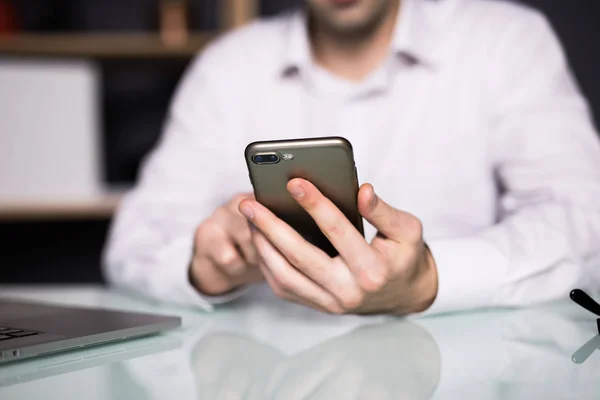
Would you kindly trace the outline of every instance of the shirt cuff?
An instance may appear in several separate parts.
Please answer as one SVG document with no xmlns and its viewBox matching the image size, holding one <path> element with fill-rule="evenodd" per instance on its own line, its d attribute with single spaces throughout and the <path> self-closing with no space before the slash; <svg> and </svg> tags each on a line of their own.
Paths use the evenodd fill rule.
<svg viewBox="0 0 600 400">
<path fill-rule="evenodd" d="M 506 274 L 508 261 L 506 257 L 488 241 L 478 238 L 465 238 L 461 239 L 440 239 L 427 242 L 436 264 L 438 277 L 438 291 L 437 296 L 432 306 L 421 315 L 433 314 L 489 307 L 493 305 L 494 298 Z"/>
<path fill-rule="evenodd" d="M 162 276 L 154 281 L 164 288 L 160 294 L 161 299 L 179 304 L 196 306 L 206 311 L 214 311 L 214 305 L 226 303 L 236 299 L 243 295 L 249 288 L 243 287 L 223 295 L 215 296 L 204 295 L 194 288 L 189 279 L 189 270 L 193 252 L 193 247 L 192 240 L 182 239 L 173 242 L 161 252 L 159 265 L 165 266 L 161 270 Z"/>
</svg>

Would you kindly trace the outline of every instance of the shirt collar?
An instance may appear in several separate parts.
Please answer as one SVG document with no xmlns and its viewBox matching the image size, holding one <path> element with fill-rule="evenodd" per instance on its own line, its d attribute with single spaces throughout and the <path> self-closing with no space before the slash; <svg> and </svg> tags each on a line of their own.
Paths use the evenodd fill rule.
<svg viewBox="0 0 600 400">
<path fill-rule="evenodd" d="M 406 55 L 423 64 L 436 67 L 441 61 L 441 54 L 439 50 L 439 27 L 433 19 L 432 11 L 439 6 L 436 1 L 428 0 L 402 0 L 401 6 L 399 12 L 392 42 L 392 50 L 399 55 Z"/>
<path fill-rule="evenodd" d="M 438 36 L 435 24 L 431 17 L 428 8 L 434 6 L 430 0 L 402 0 L 401 6 L 398 13 L 394 35 L 391 46 L 391 51 L 398 56 L 405 56 L 419 63 L 434 67 L 440 63 L 440 54 L 438 50 L 437 41 Z M 308 27 L 308 18 L 305 10 L 301 8 L 292 13 L 288 27 L 286 47 L 283 58 L 281 71 L 285 74 L 305 68 L 312 64 L 312 55 Z"/>
</svg>

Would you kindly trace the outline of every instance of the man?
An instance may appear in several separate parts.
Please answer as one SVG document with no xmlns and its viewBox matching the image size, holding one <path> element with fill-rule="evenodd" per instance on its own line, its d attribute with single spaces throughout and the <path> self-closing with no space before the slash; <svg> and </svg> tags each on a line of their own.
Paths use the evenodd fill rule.
<svg viewBox="0 0 600 400">
<path fill-rule="evenodd" d="M 564 298 L 574 286 L 592 287 L 598 277 L 600 230 L 600 150 L 586 103 L 572 79 L 562 50 L 549 24 L 539 13 L 510 3 L 472 0 L 307 0 L 305 9 L 246 27 L 219 39 L 193 63 L 175 99 L 161 144 L 146 162 L 139 185 L 125 201 L 113 227 L 106 258 L 106 271 L 109 281 L 163 300 L 195 305 L 208 310 L 249 290 L 265 290 L 264 280 L 277 296 L 329 313 L 395 313 L 442 312 L 494 306 L 517 306 Z M 289 193 L 307 210 L 341 254 L 333 260 L 310 244 L 253 199 L 242 152 L 249 142 L 259 140 L 340 135 L 353 142 L 359 179 L 365 183 L 358 192 L 359 210 L 367 222 L 366 241 L 311 183 L 297 178 L 288 183 Z"/>
</svg>

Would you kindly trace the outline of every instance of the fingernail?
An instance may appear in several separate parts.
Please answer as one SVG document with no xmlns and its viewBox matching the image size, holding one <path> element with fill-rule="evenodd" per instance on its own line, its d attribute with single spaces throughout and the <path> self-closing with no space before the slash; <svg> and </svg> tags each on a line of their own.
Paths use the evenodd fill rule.
<svg viewBox="0 0 600 400">
<path fill-rule="evenodd" d="M 370 206 L 373 207 L 376 205 L 377 201 L 377 196 L 373 188 L 372 189 L 371 198 L 370 202 Z"/>
<path fill-rule="evenodd" d="M 295 198 L 302 198 L 305 194 L 305 192 L 301 185 L 290 185 L 288 189 L 291 195 Z"/>
<path fill-rule="evenodd" d="M 242 205 L 240 208 L 240 212 L 247 218 L 249 219 L 253 219 L 254 217 L 254 211 L 250 206 L 246 205 Z"/>
</svg>

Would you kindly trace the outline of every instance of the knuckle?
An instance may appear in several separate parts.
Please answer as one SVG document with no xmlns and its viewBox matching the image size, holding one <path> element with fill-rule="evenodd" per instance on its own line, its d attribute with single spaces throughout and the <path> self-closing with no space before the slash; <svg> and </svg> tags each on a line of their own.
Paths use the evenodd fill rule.
<svg viewBox="0 0 600 400">
<path fill-rule="evenodd" d="M 231 266 L 237 263 L 240 259 L 238 255 L 235 251 L 231 250 L 227 249 L 229 250 L 224 250 L 218 253 L 215 258 L 218 263 L 223 266 Z"/>
<path fill-rule="evenodd" d="M 371 293 L 375 293 L 379 291 L 384 287 L 386 283 L 384 279 L 380 279 L 382 280 L 371 280 L 369 285 L 368 290 Z"/>
<path fill-rule="evenodd" d="M 411 218 L 409 218 L 409 229 L 411 233 L 412 231 L 412 239 L 416 241 L 422 240 L 421 239 L 423 235 L 423 225 L 420 219 L 411 215 Z"/>
<path fill-rule="evenodd" d="M 278 297 L 284 299 L 287 297 L 287 293 L 285 289 L 279 284 L 276 282 L 272 282 L 271 284 L 271 288 L 274 294 Z"/>
<path fill-rule="evenodd" d="M 416 242 L 422 239 L 423 231 L 423 225 L 420 219 L 413 215 L 408 213 L 402 212 L 397 210 L 398 218 L 394 219 L 401 225 L 400 227 L 406 234 L 407 239 L 411 241 Z"/>
<path fill-rule="evenodd" d="M 284 256 L 290 264 L 297 267 L 300 266 L 300 257 L 294 252 L 285 251 Z"/>
<path fill-rule="evenodd" d="M 332 314 L 339 315 L 344 313 L 345 311 L 339 304 L 338 302 L 333 299 L 329 301 L 327 301 L 324 305 L 324 309 L 328 312 Z"/>
<path fill-rule="evenodd" d="M 375 264 L 368 267 L 368 269 L 363 269 L 363 273 L 361 275 L 361 287 L 367 292 L 371 293 L 380 291 L 389 281 L 390 277 L 390 271 L 384 266 Z"/>
<path fill-rule="evenodd" d="M 346 232 L 340 225 L 334 222 L 328 224 L 324 227 L 324 231 L 328 237 L 333 237 L 342 238 L 345 236 Z"/>
<path fill-rule="evenodd" d="M 208 238 L 210 234 L 213 227 L 213 226 L 210 220 L 208 220 L 203 223 L 199 225 L 196 229 L 194 237 L 195 243 L 197 244 L 201 243 Z"/>
<path fill-rule="evenodd" d="M 352 310 L 358 308 L 363 303 L 364 299 L 364 294 L 361 290 L 357 290 L 347 291 L 343 293 L 340 297 L 340 301 L 343 307 L 347 310 Z"/>
<path fill-rule="evenodd" d="M 243 193 L 236 193 L 232 198 L 229 203 L 230 206 L 233 207 L 237 208 L 238 205 L 244 200 L 250 197 L 250 195 Z"/>
<path fill-rule="evenodd" d="M 274 277 L 276 281 L 278 286 L 284 291 L 288 291 L 293 288 L 292 287 L 292 283 L 288 277 L 284 274 L 280 274 Z"/>
<path fill-rule="evenodd" d="M 221 221 L 227 218 L 228 211 L 223 207 L 220 207 L 216 209 L 213 214 L 213 219 L 215 219 Z"/>
<path fill-rule="evenodd" d="M 226 271 L 227 274 L 232 277 L 238 277 L 242 275 L 246 272 L 246 267 L 241 261 L 239 262 L 231 263 L 223 267 Z"/>
<path fill-rule="evenodd" d="M 377 276 L 379 277 L 373 280 L 373 285 L 372 290 L 374 291 L 378 291 L 382 289 L 389 281 L 390 274 L 387 268 L 380 268 L 377 272 Z"/>
<path fill-rule="evenodd" d="M 306 196 L 302 203 L 302 204 L 306 210 L 312 211 L 318 208 L 320 204 L 320 203 L 319 199 L 314 197 L 315 196 Z"/>
</svg>

